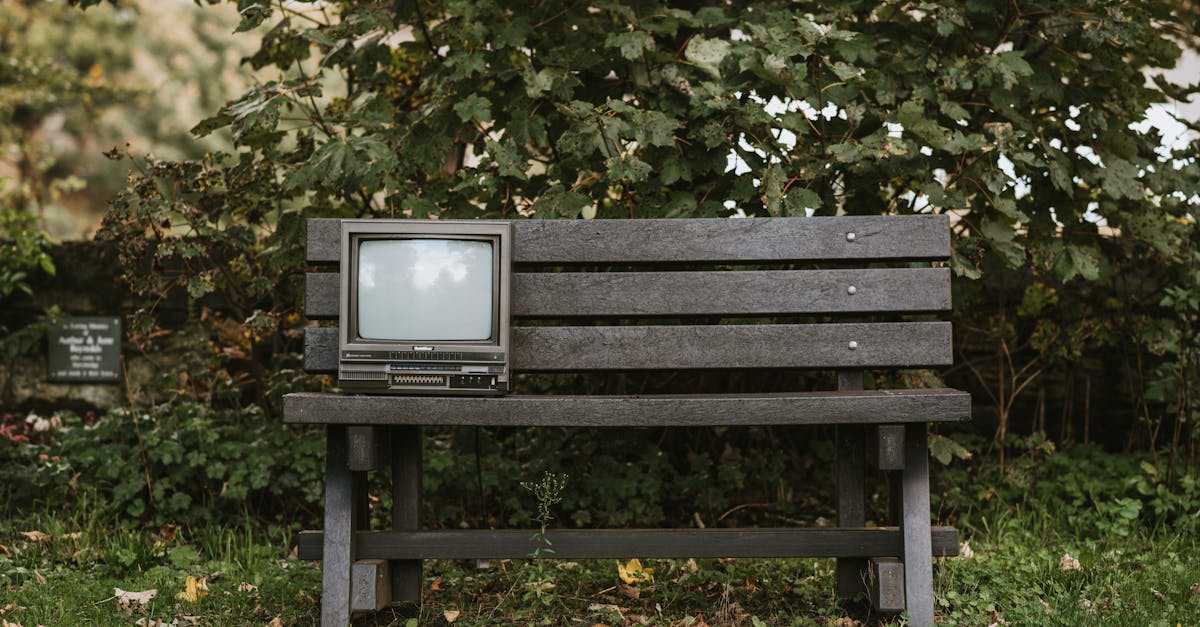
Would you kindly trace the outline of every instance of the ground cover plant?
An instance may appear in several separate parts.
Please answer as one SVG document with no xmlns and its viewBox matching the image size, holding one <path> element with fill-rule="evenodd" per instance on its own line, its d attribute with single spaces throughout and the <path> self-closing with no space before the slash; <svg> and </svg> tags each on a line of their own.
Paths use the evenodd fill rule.
<svg viewBox="0 0 1200 627">
<path fill-rule="evenodd" d="M 1012 450 L 1004 468 L 982 448 L 968 451 L 973 459 L 936 467 L 934 508 L 940 519 L 957 525 L 962 533 L 961 557 L 936 561 L 937 613 L 945 625 L 1043 624 L 1170 625 L 1193 623 L 1200 611 L 1200 489 L 1163 492 L 1149 457 L 1107 453 L 1093 446 L 1057 450 L 1043 439 L 1031 438 Z M 250 517 L 213 522 L 134 524 L 94 489 L 81 492 L 74 506 L 13 513 L 0 522 L 0 617 L 13 624 L 129 624 L 136 620 L 231 625 L 306 625 L 318 620 L 319 566 L 295 560 L 293 534 L 301 525 L 277 526 Z M 361 625 L 459 624 L 464 625 L 546 624 L 671 625 L 853 625 L 903 624 L 903 617 L 873 615 L 865 603 L 840 604 L 833 596 L 832 560 L 629 560 L 564 561 L 545 551 L 545 561 L 432 561 L 425 566 L 423 607 L 399 606 L 358 620 Z M 569 476 L 546 475 L 529 483 L 528 521 L 568 525 L 573 513 L 563 503 L 578 487 Z M 144 602 L 121 599 L 150 590 L 158 591 Z M 387 503 L 373 503 L 373 516 L 385 518 Z"/>
<path fill-rule="evenodd" d="M 226 528 L 160 530 L 96 528 L 52 515 L 7 521 L 0 530 L 0 618 L 18 625 L 128 625 L 138 620 L 223 625 L 305 625 L 317 622 L 320 574 L 318 565 L 296 561 L 289 551 L 286 532 L 262 533 Z M 475 562 L 429 562 L 425 570 L 425 604 L 420 608 L 401 606 L 358 620 L 361 625 L 444 625 L 571 624 L 637 625 L 856 625 L 903 624 L 903 617 L 875 616 L 861 604 L 840 605 L 832 596 L 833 564 L 831 560 L 657 560 L 642 562 L 587 561 L 580 563 L 549 559 L 540 566 L 524 561 L 493 562 L 483 569 Z M 1200 544 L 1195 533 L 1168 527 L 1139 530 L 1128 535 L 1081 535 L 1071 519 L 1050 512 L 1024 509 L 1012 512 L 992 511 L 964 529 L 965 555 L 936 563 L 940 624 L 1166 625 L 1191 624 L 1200 613 Z M 201 592 L 189 595 L 188 579 L 202 583 Z M 128 595 L 158 591 L 143 603 Z"/>
</svg>

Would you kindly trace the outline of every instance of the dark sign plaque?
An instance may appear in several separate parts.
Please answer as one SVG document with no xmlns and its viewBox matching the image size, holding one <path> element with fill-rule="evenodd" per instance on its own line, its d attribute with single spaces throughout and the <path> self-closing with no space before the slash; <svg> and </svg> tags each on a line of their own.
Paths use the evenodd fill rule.
<svg viewBox="0 0 1200 627">
<path fill-rule="evenodd" d="M 68 383 L 73 382 L 115 382 L 120 379 L 121 331 L 121 320 L 117 317 L 73 317 L 64 319 L 60 325 L 51 328 L 48 333 L 48 352 L 47 357 L 48 377 L 51 381 Z"/>
</svg>

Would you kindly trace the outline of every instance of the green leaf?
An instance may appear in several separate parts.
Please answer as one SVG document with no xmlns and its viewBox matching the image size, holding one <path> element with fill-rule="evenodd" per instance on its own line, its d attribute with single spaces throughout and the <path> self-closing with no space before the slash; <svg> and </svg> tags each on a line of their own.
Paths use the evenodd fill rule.
<svg viewBox="0 0 1200 627">
<path fill-rule="evenodd" d="M 646 180 L 652 170 L 650 165 L 635 156 L 628 154 L 617 156 L 606 160 L 609 177 L 615 180 L 622 180 L 634 183 Z"/>
<path fill-rule="evenodd" d="M 491 105 L 491 101 L 487 98 L 473 94 L 455 104 L 453 108 L 455 112 L 463 122 L 479 121 L 480 122 L 487 122 L 492 120 Z"/>
<path fill-rule="evenodd" d="M 968 460 L 972 458 L 971 452 L 962 445 L 948 437 L 937 434 L 930 434 L 928 444 L 931 455 L 940 463 L 944 465 L 948 465 L 956 458 L 964 460 Z"/>
<path fill-rule="evenodd" d="M 1100 277 L 1101 257 L 1099 252 L 1096 248 L 1089 246 L 1080 246 L 1072 244 L 1067 244 L 1065 250 L 1071 263 L 1078 275 L 1088 281 L 1095 281 Z"/>
<path fill-rule="evenodd" d="M 526 68 L 523 75 L 526 89 L 526 94 L 531 98 L 538 98 L 549 91 L 553 88 L 557 72 L 549 69 L 543 69 L 533 73 L 532 68 Z"/>
<path fill-rule="evenodd" d="M 628 60 L 640 60 L 644 51 L 654 50 L 654 40 L 651 34 L 642 30 L 635 30 L 611 34 L 605 39 L 605 48 L 618 48 L 621 56 Z"/>
<path fill-rule="evenodd" d="M 845 142 L 832 145 L 828 149 L 830 154 L 840 163 L 853 163 L 859 161 L 862 157 L 862 152 L 858 144 L 853 142 Z"/>
<path fill-rule="evenodd" d="M 718 39 L 708 39 L 701 35 L 696 35 L 688 42 L 684 57 L 689 61 L 702 69 L 716 79 L 721 79 L 720 65 L 730 52 L 731 46 L 729 41 Z"/>
<path fill-rule="evenodd" d="M 769 215 L 773 217 L 780 217 L 783 213 L 783 186 L 785 182 L 782 167 L 777 163 L 767 167 L 760 182 L 760 191 L 761 199 Z"/>
<path fill-rule="evenodd" d="M 682 122 L 657 111 L 641 111 L 634 116 L 631 125 L 635 134 L 635 139 L 640 145 L 651 146 L 674 146 L 676 131 L 682 127 Z"/>
<path fill-rule="evenodd" d="M 1138 200 L 1143 196 L 1138 179 L 1138 168 L 1128 161 L 1117 158 L 1109 158 L 1100 173 L 1103 178 L 1102 189 L 1109 196 L 1114 199 L 1127 198 L 1133 200 Z"/>
<path fill-rule="evenodd" d="M 815 210 L 821 207 L 821 200 L 819 195 L 814 191 L 810 189 L 794 186 L 787 192 L 784 203 L 787 216 L 807 217 L 809 209 Z"/>
<path fill-rule="evenodd" d="M 245 32 L 258 27 L 272 13 L 271 0 L 238 0 L 237 7 L 238 13 L 241 19 L 234 32 Z"/>
</svg>

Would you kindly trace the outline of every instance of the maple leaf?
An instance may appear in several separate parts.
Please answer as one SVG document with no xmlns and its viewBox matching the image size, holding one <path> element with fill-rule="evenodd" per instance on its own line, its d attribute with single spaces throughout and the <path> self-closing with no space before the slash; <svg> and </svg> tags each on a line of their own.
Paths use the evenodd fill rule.
<svg viewBox="0 0 1200 627">
<path fill-rule="evenodd" d="M 191 603 L 196 603 L 201 598 L 209 594 L 207 583 L 207 578 L 203 577 L 198 579 L 192 576 L 188 576 L 185 583 L 185 589 L 177 594 L 175 598 Z"/>
<path fill-rule="evenodd" d="M 617 565 L 619 578 L 627 584 L 633 584 L 653 581 L 653 568 L 644 568 L 636 557 L 622 565 L 619 561 Z"/>
</svg>

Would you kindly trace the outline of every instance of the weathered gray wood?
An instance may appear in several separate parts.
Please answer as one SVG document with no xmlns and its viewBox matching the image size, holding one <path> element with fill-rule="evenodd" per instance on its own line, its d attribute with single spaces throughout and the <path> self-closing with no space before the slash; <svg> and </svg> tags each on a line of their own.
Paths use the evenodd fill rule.
<svg viewBox="0 0 1200 627">
<path fill-rule="evenodd" d="M 347 449 L 346 426 L 329 425 L 326 430 L 327 445 L 325 482 L 325 532 L 322 549 L 324 558 L 322 568 L 321 622 L 323 627 L 343 627 L 349 623 L 351 612 L 351 587 L 352 565 L 355 559 L 356 523 L 356 513 L 352 476 L 347 464 Z"/>
<path fill-rule="evenodd" d="M 580 272 L 514 273 L 513 278 L 513 316 L 546 318 L 667 316 L 674 317 L 883 312 L 942 311 L 950 309 L 950 274 L 948 268 L 887 268 L 881 269 L 783 271 L 634 272 Z M 339 315 L 339 286 L 336 273 L 307 273 L 306 278 L 306 316 L 311 319 L 336 319 Z"/>
<path fill-rule="evenodd" d="M 903 611 L 905 607 L 904 576 L 904 565 L 899 559 L 888 557 L 878 557 L 869 560 L 868 577 L 868 597 L 877 611 L 890 613 Z"/>
<path fill-rule="evenodd" d="M 647 529 L 605 530 L 548 530 L 545 537 L 552 543 L 554 559 L 598 559 L 636 556 L 653 559 L 681 557 L 712 558 L 880 556 L 899 556 L 903 549 L 900 531 L 895 527 L 856 528 Z M 386 531 L 358 532 L 357 537 L 358 552 L 363 559 L 509 559 L 532 558 L 538 545 L 532 538 L 534 530 L 443 530 L 408 532 Z M 955 556 L 958 550 L 958 531 L 950 527 L 933 527 L 931 531 L 931 556 Z M 298 534 L 298 557 L 307 560 L 322 560 L 319 530 Z"/>
<path fill-rule="evenodd" d="M 866 523 L 865 512 L 864 458 L 863 447 L 865 430 L 862 424 L 839 424 L 835 434 L 837 455 L 836 464 L 837 516 L 838 527 L 843 528 L 861 527 Z M 853 598 L 864 591 L 863 580 L 866 563 L 862 558 L 838 558 L 836 565 L 837 578 L 836 593 L 839 598 Z M 863 372 L 859 370 L 839 372 L 837 385 L 840 392 L 857 392 L 863 390 Z"/>
<path fill-rule="evenodd" d="M 876 427 L 869 441 L 869 456 L 876 468 L 880 470 L 902 470 L 905 464 L 904 435 L 904 425 L 881 425 Z"/>
<path fill-rule="evenodd" d="M 387 463 L 386 446 L 382 432 L 379 427 L 366 425 L 353 425 L 348 427 L 348 466 L 353 471 L 371 471 L 382 467 Z"/>
<path fill-rule="evenodd" d="M 393 504 L 391 529 L 398 531 L 412 531 L 420 528 L 422 453 L 421 430 L 419 426 L 394 426 L 389 429 L 393 453 L 392 464 L 392 496 Z M 397 560 L 392 562 L 391 586 L 393 600 L 420 602 L 422 587 L 422 562 L 418 560 Z"/>
<path fill-rule="evenodd" d="M 514 262 L 546 264 L 569 263 L 604 263 L 853 260 L 878 259 L 946 259 L 950 254 L 948 217 L 940 215 L 914 215 L 906 216 L 857 216 L 790 218 L 711 219 L 514 220 Z M 308 222 L 307 257 L 313 263 L 331 263 L 340 260 L 340 227 L 335 219 L 315 219 Z"/>
<path fill-rule="evenodd" d="M 380 610 L 391 602 L 390 589 L 389 563 L 385 560 L 372 559 L 374 560 L 358 560 L 353 564 L 351 585 L 352 595 L 351 608 L 353 612 L 371 612 Z"/>
<path fill-rule="evenodd" d="M 833 424 L 966 421 L 970 418 L 970 394 L 952 389 L 907 389 L 852 392 L 810 392 L 730 395 L 564 396 L 447 397 L 342 395 L 330 393 L 294 393 L 283 396 L 283 421 L 291 423 L 389 425 L 560 426 L 595 427 L 758 425 Z"/>
<path fill-rule="evenodd" d="M 622 370 L 717 368 L 784 368 L 909 367 L 952 364 L 950 322 L 914 322 L 907 323 L 786 325 L 782 324 L 582 327 L 520 327 L 513 330 L 512 362 L 517 369 L 529 371 Z"/>
<path fill-rule="evenodd" d="M 339 274 L 335 272 L 310 272 L 305 274 L 305 316 L 311 320 L 336 319 L 340 316 L 340 296 Z"/>
<path fill-rule="evenodd" d="M 519 371 L 654 370 L 740 368 L 841 368 L 938 366 L 952 363 L 950 322 L 908 322 L 900 323 L 699 325 L 513 327 L 511 367 Z M 311 373 L 336 369 L 337 347 L 336 328 L 310 328 L 306 329 L 305 366 Z"/>
<path fill-rule="evenodd" d="M 340 258 L 340 220 L 319 218 L 307 220 L 306 253 L 306 259 L 313 263 L 337 263 Z"/>
<path fill-rule="evenodd" d="M 927 627 L 935 623 L 932 572 L 928 464 L 927 425 L 923 423 L 913 423 L 906 426 L 905 444 L 906 460 L 903 476 L 901 509 L 903 518 L 902 531 L 904 551 L 902 557 L 904 564 L 906 608 L 909 617 L 909 624 L 915 627 Z"/>
<path fill-rule="evenodd" d="M 339 336 L 337 327 L 309 327 L 304 329 L 304 369 L 310 373 L 336 373 L 338 365 Z"/>
</svg>

